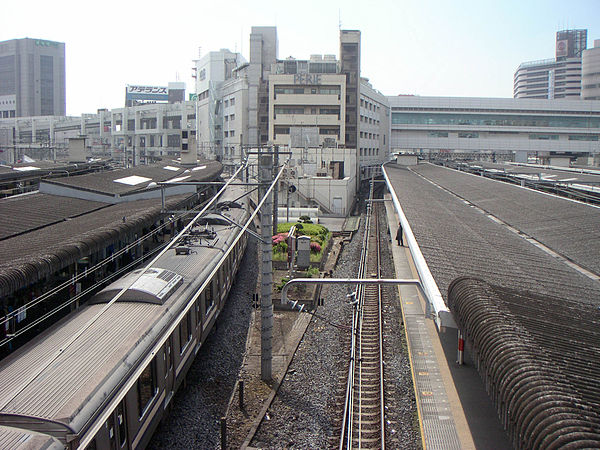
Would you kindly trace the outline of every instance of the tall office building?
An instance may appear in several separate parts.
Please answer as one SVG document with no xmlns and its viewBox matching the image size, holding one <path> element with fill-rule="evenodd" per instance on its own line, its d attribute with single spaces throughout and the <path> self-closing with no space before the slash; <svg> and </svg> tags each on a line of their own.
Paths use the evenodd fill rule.
<svg viewBox="0 0 600 450">
<path fill-rule="evenodd" d="M 345 144 L 347 148 L 358 148 L 358 139 L 359 127 L 358 123 L 359 111 L 360 85 L 361 41 L 361 34 L 359 30 L 340 30 L 340 51 L 341 73 L 346 75 L 346 108 Z"/>
<path fill-rule="evenodd" d="M 564 30 L 556 33 L 556 45 L 555 58 L 522 63 L 514 74 L 514 98 L 534 98 L 541 99 L 568 98 L 572 99 L 581 97 L 581 77 L 582 55 L 587 46 L 587 30 L 581 29 L 579 30 Z"/>
<path fill-rule="evenodd" d="M 65 63 L 65 43 L 36 39 L 25 38 L 0 42 L 0 118 L 48 115 L 64 116 L 66 112 Z"/>
<path fill-rule="evenodd" d="M 584 50 L 582 60 L 582 87 L 581 96 L 583 100 L 600 100 L 600 39 L 594 40 L 594 47 L 590 49 Z"/>
</svg>

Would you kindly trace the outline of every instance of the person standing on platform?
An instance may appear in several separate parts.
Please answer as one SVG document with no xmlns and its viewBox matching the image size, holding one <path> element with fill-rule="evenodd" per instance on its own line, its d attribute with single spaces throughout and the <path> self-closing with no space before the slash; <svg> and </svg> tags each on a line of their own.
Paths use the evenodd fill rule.
<svg viewBox="0 0 600 450">
<path fill-rule="evenodd" d="M 397 241 L 399 246 L 404 246 L 403 241 L 403 233 L 402 224 L 399 222 L 398 228 L 396 236 Z"/>
</svg>

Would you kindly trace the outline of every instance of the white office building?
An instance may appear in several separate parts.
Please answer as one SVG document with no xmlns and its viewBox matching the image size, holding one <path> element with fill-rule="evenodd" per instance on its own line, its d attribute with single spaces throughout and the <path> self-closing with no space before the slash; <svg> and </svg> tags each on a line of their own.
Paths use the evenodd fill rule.
<svg viewBox="0 0 600 450">
<path fill-rule="evenodd" d="M 519 162 L 527 162 L 528 155 L 588 155 L 600 153 L 600 101 L 484 98 L 425 97 L 413 96 L 388 96 L 391 112 L 391 142 L 392 152 L 415 152 L 423 154 L 458 153 L 488 153 L 507 154 Z"/>
</svg>

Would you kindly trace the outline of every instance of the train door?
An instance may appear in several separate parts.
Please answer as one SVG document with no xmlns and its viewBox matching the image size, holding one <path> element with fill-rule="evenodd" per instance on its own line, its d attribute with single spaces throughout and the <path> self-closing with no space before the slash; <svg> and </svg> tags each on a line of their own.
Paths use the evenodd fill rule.
<svg viewBox="0 0 600 450">
<path fill-rule="evenodd" d="M 108 433 L 109 445 L 110 450 L 122 450 L 129 449 L 129 442 L 127 432 L 127 427 L 125 409 L 125 404 L 123 399 L 119 404 L 115 410 L 107 420 L 106 425 Z"/>
<path fill-rule="evenodd" d="M 167 340 L 165 344 L 164 354 L 165 362 L 165 386 L 166 400 L 165 404 L 169 403 L 174 393 L 174 361 L 173 342 L 173 338 L 171 335 Z"/>
</svg>

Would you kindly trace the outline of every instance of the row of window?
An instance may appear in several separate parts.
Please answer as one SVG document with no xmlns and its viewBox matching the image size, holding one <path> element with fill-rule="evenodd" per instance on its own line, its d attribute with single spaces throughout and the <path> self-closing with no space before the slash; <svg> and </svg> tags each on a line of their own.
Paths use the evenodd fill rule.
<svg viewBox="0 0 600 450">
<path fill-rule="evenodd" d="M 380 120 L 371 118 L 366 116 L 360 115 L 360 121 L 365 123 L 378 125 L 380 124 Z"/>
<path fill-rule="evenodd" d="M 360 134 L 360 138 L 371 139 L 379 139 L 379 134 L 367 132 L 362 132 L 361 130 Z"/>
<path fill-rule="evenodd" d="M 298 115 L 309 114 L 314 115 L 318 114 L 323 115 L 338 115 L 338 119 L 340 112 L 340 107 L 325 107 L 321 108 L 313 107 L 301 107 L 279 106 L 275 106 L 274 111 L 275 115 L 279 114 Z"/>
<path fill-rule="evenodd" d="M 440 125 L 462 125 L 495 126 L 532 127 L 600 128 L 600 118 L 596 117 L 556 117 L 534 116 L 505 115 L 483 114 L 449 114 L 427 113 L 414 113 L 392 112 L 392 124 Z"/>
<path fill-rule="evenodd" d="M 291 87 L 283 87 L 279 86 L 274 88 L 275 99 L 277 94 L 311 94 L 334 95 L 340 95 L 340 87 L 338 86 L 314 87 L 315 86 L 303 87 L 299 87 L 295 86 Z"/>
<path fill-rule="evenodd" d="M 235 135 L 235 130 L 231 130 L 227 131 L 224 131 L 224 137 L 234 137 Z"/>
<path fill-rule="evenodd" d="M 224 107 L 227 108 L 229 106 L 234 106 L 235 104 L 235 97 L 232 97 L 229 99 L 224 100 Z"/>
<path fill-rule="evenodd" d="M 559 140 L 559 135 L 553 134 L 543 134 L 533 133 L 528 135 L 528 140 Z M 596 135 L 569 135 L 567 140 L 574 141 L 598 141 L 600 136 Z M 449 135 L 449 133 L 445 131 L 432 131 L 427 133 L 429 137 L 442 138 L 447 138 Z M 458 138 L 479 138 L 480 136 L 478 132 L 458 132 Z M 501 134 L 499 133 L 489 133 L 492 134 Z"/>
<path fill-rule="evenodd" d="M 372 111 L 378 111 L 381 107 L 378 105 L 367 100 L 368 99 L 361 98 L 360 101 L 360 106 Z"/>
<path fill-rule="evenodd" d="M 339 137 L 339 128 L 331 128 L 319 127 L 318 131 L 319 135 L 335 135 Z M 289 135 L 290 133 L 290 127 L 288 126 L 275 126 L 274 129 L 274 134 L 276 135 L 280 134 Z"/>
<path fill-rule="evenodd" d="M 233 122 L 235 119 L 235 114 L 231 114 L 229 115 L 225 115 L 224 117 L 224 121 L 227 122 Z"/>
<path fill-rule="evenodd" d="M 379 148 L 360 148 L 360 156 L 378 156 L 379 154 Z"/>
<path fill-rule="evenodd" d="M 9 110 L 7 111 L 1 111 L 1 117 L 4 118 L 15 118 L 16 116 L 16 110 Z"/>
</svg>

